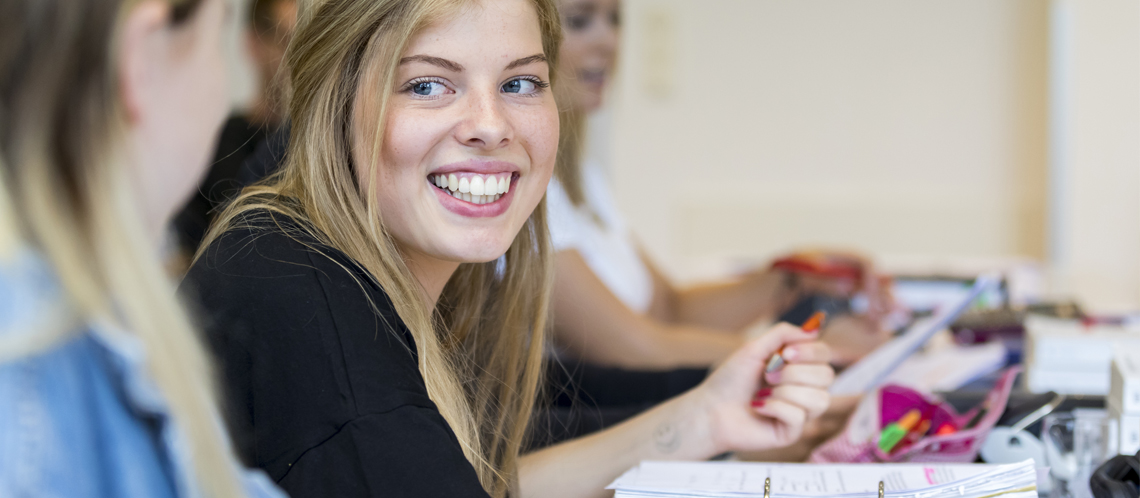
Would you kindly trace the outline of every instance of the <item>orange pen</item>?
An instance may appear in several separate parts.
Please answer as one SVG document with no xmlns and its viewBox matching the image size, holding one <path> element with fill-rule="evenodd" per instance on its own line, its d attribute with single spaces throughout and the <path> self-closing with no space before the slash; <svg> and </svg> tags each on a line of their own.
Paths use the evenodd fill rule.
<svg viewBox="0 0 1140 498">
<path fill-rule="evenodd" d="M 819 330 L 826 318 L 826 313 L 823 311 L 816 311 L 802 326 L 803 331 L 809 333 Z M 769 373 L 779 370 L 784 366 L 786 362 L 783 357 L 784 347 L 782 347 L 777 353 L 771 357 L 764 372 Z"/>
</svg>

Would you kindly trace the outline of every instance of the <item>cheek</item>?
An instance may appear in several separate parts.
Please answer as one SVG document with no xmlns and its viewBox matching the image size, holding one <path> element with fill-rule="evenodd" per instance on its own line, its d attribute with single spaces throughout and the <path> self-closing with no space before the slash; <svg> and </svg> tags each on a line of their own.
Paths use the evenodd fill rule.
<svg viewBox="0 0 1140 498">
<path fill-rule="evenodd" d="M 543 174 L 548 177 L 552 172 L 556 158 L 559 138 L 559 121 L 556 106 L 551 104 L 541 113 L 534 116 L 526 128 L 528 130 L 526 139 L 535 173 Z"/>
<path fill-rule="evenodd" d="M 431 149 L 433 132 L 426 128 L 431 123 L 425 123 L 405 111 L 393 108 L 386 119 L 381 152 L 381 162 L 389 166 L 379 170 L 379 176 L 386 184 L 409 175 Z M 363 138 L 361 151 L 366 158 L 372 155 L 375 134 L 366 132 L 359 135 Z M 367 123 L 362 121 L 361 126 L 370 126 L 376 120 L 372 120 Z M 378 161 L 371 160 L 367 163 L 374 164 Z"/>
</svg>

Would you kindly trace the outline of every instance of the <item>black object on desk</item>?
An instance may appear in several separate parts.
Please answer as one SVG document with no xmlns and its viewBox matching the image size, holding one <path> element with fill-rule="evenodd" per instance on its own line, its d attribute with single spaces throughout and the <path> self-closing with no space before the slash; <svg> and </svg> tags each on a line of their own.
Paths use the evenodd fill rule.
<svg viewBox="0 0 1140 498">
<path fill-rule="evenodd" d="M 1102 464 L 1094 473 L 1090 480 L 1090 487 L 1094 498 L 1140 498 L 1140 461 L 1138 455 L 1119 455 Z"/>
</svg>

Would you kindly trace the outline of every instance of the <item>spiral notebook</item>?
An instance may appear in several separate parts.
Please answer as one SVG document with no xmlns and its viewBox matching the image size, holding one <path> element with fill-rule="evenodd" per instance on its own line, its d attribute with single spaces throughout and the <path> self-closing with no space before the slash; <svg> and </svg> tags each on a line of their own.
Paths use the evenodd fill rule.
<svg viewBox="0 0 1140 498">
<path fill-rule="evenodd" d="M 646 461 L 625 473 L 607 488 L 615 491 L 615 498 L 649 497 L 692 498 L 764 498 L 766 481 L 770 498 L 810 498 L 819 497 L 856 498 L 875 498 L 879 496 L 879 483 L 883 484 L 884 496 L 891 498 L 1037 498 L 1036 483 L 1037 473 L 1032 459 L 1018 463 L 1001 465 L 971 464 L 785 464 L 730 462 L 666 462 Z"/>
</svg>

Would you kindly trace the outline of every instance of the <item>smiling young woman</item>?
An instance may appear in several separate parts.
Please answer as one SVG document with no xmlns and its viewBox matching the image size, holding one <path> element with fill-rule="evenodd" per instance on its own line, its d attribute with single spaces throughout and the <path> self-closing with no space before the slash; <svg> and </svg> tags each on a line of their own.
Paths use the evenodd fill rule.
<svg viewBox="0 0 1140 498">
<path fill-rule="evenodd" d="M 519 455 L 539 384 L 550 289 L 551 261 L 543 198 L 553 172 L 559 135 L 558 111 L 551 87 L 560 38 L 558 13 L 550 0 L 323 0 L 308 4 L 286 59 L 292 82 L 292 137 L 283 169 L 260 185 L 249 188 L 225 211 L 190 271 L 185 288 L 196 295 L 206 316 L 210 340 L 222 361 L 231 423 L 244 458 L 264 469 L 294 496 L 596 496 L 608 481 L 642 458 L 706 458 L 727 450 L 768 448 L 793 442 L 806 420 L 827 407 L 826 387 L 832 379 L 826 348 L 798 329 L 782 326 L 742 349 L 700 387 L 612 430 L 523 457 Z M 765 360 L 783 345 L 795 343 L 785 350 L 790 366 L 764 380 L 774 388 L 755 401 Z"/>
</svg>

